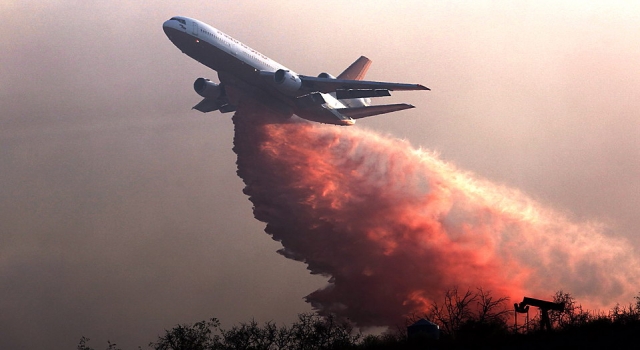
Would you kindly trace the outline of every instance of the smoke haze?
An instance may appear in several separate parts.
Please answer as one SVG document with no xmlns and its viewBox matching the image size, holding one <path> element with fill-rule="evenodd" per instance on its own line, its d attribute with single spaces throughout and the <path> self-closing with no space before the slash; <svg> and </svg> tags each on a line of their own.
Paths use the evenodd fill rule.
<svg viewBox="0 0 640 350">
<path fill-rule="evenodd" d="M 638 45 L 639 4 L 630 1 L 1 1 L 0 12 L 0 349 L 72 349 L 83 335 L 91 338 L 91 347 L 106 348 L 107 338 L 125 350 L 142 346 L 176 324 L 218 317 L 225 326 L 255 318 L 258 321 L 291 322 L 313 307 L 302 298 L 309 297 L 326 310 L 359 301 L 347 301 L 347 276 L 364 283 L 382 278 L 384 265 L 355 266 L 345 258 L 374 251 L 380 261 L 398 265 L 397 273 L 435 277 L 435 287 L 457 282 L 440 265 L 429 267 L 431 275 L 399 259 L 400 247 L 386 251 L 381 244 L 393 242 L 421 241 L 418 223 L 399 216 L 435 219 L 438 211 L 452 220 L 447 225 L 470 221 L 474 228 L 487 230 L 477 240 L 461 242 L 470 236 L 459 226 L 432 232 L 450 245 L 433 245 L 426 260 L 431 264 L 451 264 L 467 271 L 478 267 L 462 265 L 469 260 L 484 261 L 488 269 L 507 281 L 507 273 L 523 272 L 494 291 L 519 288 L 544 291 L 562 287 L 534 278 L 548 269 L 555 280 L 559 273 L 571 273 L 568 293 L 590 296 L 594 304 L 612 298 L 621 303 L 633 301 L 624 296 L 629 281 L 621 278 L 634 269 L 635 259 L 623 261 L 630 250 L 640 247 L 640 45 Z M 284 247 L 264 233 L 265 225 L 254 218 L 251 203 L 242 192 L 246 185 L 236 172 L 240 166 L 242 178 L 272 176 L 274 190 L 302 199 L 316 192 L 288 192 L 291 184 L 303 181 L 290 178 L 307 168 L 250 173 L 267 162 L 236 166 L 236 160 L 256 161 L 233 153 L 234 126 L 229 114 L 201 114 L 189 109 L 200 100 L 191 86 L 198 76 L 215 79 L 216 73 L 176 50 L 160 27 L 164 21 L 177 14 L 201 19 L 302 75 L 338 74 L 362 54 L 374 61 L 367 78 L 382 81 L 422 83 L 433 90 L 426 92 L 406 92 L 385 99 L 381 103 L 413 103 L 416 109 L 359 120 L 354 129 L 325 129 L 303 125 L 300 132 L 283 125 L 282 135 L 271 135 L 277 129 L 246 129 L 264 138 L 246 147 L 281 143 L 284 137 L 301 137 L 314 145 L 334 143 L 349 157 L 336 165 L 333 150 L 315 149 L 323 157 L 316 170 L 333 175 L 346 167 L 357 171 L 328 182 L 340 190 L 364 191 L 349 199 L 323 186 L 328 196 L 317 198 L 319 208 L 331 206 L 330 197 L 356 220 L 351 235 L 337 238 L 354 239 L 368 224 L 355 215 L 369 209 L 385 230 L 369 234 L 355 251 L 334 251 L 345 266 L 327 265 L 300 246 L 305 242 L 285 241 L 289 256 L 314 262 L 314 272 L 335 273 L 339 278 L 333 290 L 312 293 L 327 286 L 327 277 L 310 274 L 305 265 L 274 253 Z M 568 253 L 559 243 L 536 249 L 543 235 L 514 235 L 523 245 L 504 249 L 509 226 L 513 233 L 524 228 L 511 216 L 490 212 L 510 204 L 533 208 L 539 217 L 553 222 L 533 224 L 531 228 L 562 233 L 546 239 L 587 241 L 584 246 L 570 241 L 568 247 L 582 247 Z M 611 277 L 601 276 L 610 262 L 597 260 L 620 249 L 619 264 Z M 282 222 L 299 225 L 302 233 L 311 203 L 292 208 L 301 217 Z M 460 177 L 460 184 L 444 181 L 440 187 L 430 182 L 446 173 Z M 432 191 L 451 202 L 450 209 L 421 195 Z M 501 200 L 465 189 L 466 183 L 499 195 Z M 287 160 L 268 152 L 272 166 L 288 166 Z M 362 205 L 371 190 L 390 195 Z M 283 211 L 276 206 L 259 218 L 275 220 Z M 598 244 L 603 250 L 592 261 L 581 258 Z M 378 321 L 384 315 L 410 309 L 376 310 Z M 280 148 L 301 160 L 303 149 Z M 458 247 L 458 255 L 444 256 L 445 248 Z M 408 144 L 437 152 L 436 159 Z M 488 208 L 484 216 L 471 220 L 478 208 Z M 590 280 L 611 281 L 611 286 L 586 283 Z M 247 188 L 257 198 L 269 192 Z M 287 237 L 270 224 L 270 234 Z M 419 292 L 409 306 L 420 307 Z M 394 231 L 408 235 L 405 241 L 392 235 Z M 485 256 L 469 256 L 476 246 Z M 395 306 L 405 296 L 389 296 Z M 402 180 L 391 180 L 406 166 Z M 405 286 L 422 290 L 426 282 Z M 362 189 L 355 179 L 372 186 Z M 321 223 L 344 228 L 340 222 Z"/>
<path fill-rule="evenodd" d="M 267 223 L 265 231 L 284 246 L 279 252 L 286 257 L 306 263 L 311 273 L 330 277 L 329 285 L 308 295 L 306 299 L 322 314 L 334 313 L 349 318 L 361 326 L 397 326 L 409 315 L 427 313 L 430 303 L 441 298 L 447 289 L 480 287 L 516 301 L 524 295 L 543 298 L 559 290 L 570 290 L 587 308 L 606 307 L 618 300 L 630 300 L 635 295 L 640 271 L 637 258 L 627 242 L 606 237 L 598 225 L 571 222 L 560 214 L 544 208 L 516 190 L 496 185 L 459 170 L 427 151 L 414 149 L 406 142 L 384 137 L 364 129 L 327 126 L 301 121 L 284 124 L 264 121 L 270 118 L 257 108 L 253 111 L 245 109 L 234 116 L 235 132 L 234 149 L 238 156 L 238 173 L 246 184 L 244 191 L 253 203 L 255 218 Z"/>
</svg>

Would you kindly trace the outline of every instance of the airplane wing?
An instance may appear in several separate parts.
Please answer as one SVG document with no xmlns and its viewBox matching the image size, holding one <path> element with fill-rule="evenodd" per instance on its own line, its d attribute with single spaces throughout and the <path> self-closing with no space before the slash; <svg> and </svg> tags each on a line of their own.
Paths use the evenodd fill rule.
<svg viewBox="0 0 640 350">
<path fill-rule="evenodd" d="M 336 92 L 338 90 L 379 90 L 400 91 L 423 90 L 430 90 L 430 89 L 420 84 L 412 84 L 398 83 L 382 82 L 358 80 L 337 79 L 313 77 L 301 75 L 299 76 L 303 88 L 312 91 L 316 91 L 326 93 Z"/>
<path fill-rule="evenodd" d="M 209 98 L 205 98 L 192 108 L 204 113 L 220 110 L 221 113 L 226 113 L 231 112 L 236 110 L 235 106 L 230 105 L 226 100 L 223 101 Z"/>
</svg>

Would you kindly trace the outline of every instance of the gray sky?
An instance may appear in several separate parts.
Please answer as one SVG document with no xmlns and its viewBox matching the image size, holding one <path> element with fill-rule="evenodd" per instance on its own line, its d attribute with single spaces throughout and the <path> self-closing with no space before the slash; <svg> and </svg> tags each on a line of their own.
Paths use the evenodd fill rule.
<svg viewBox="0 0 640 350">
<path fill-rule="evenodd" d="M 398 93 L 386 101 L 411 102 L 417 109 L 360 120 L 355 128 L 367 128 L 408 140 L 416 147 L 437 150 L 442 158 L 483 178 L 515 188 L 578 221 L 604 222 L 612 236 L 626 237 L 637 248 L 640 198 L 640 71 L 640 48 L 637 44 L 640 8 L 627 2 L 529 1 L 464 2 L 384 1 L 267 2 L 195 1 L 186 4 L 59 1 L 13 1 L 0 5 L 0 126 L 0 348 L 71 348 L 82 335 L 92 338 L 93 347 L 102 347 L 107 338 L 129 349 L 144 344 L 172 325 L 218 316 L 226 325 L 247 320 L 291 322 L 297 313 L 310 310 L 301 298 L 325 284 L 325 279 L 308 275 L 303 264 L 287 260 L 274 252 L 281 247 L 262 231 L 265 226 L 255 220 L 236 170 L 232 147 L 233 126 L 229 116 L 216 113 L 204 115 L 189 109 L 200 100 L 191 85 L 199 76 L 215 78 L 216 74 L 178 51 L 164 35 L 161 22 L 174 15 L 191 16 L 207 22 L 299 73 L 313 75 L 326 71 L 335 75 L 362 54 L 374 60 L 368 79 L 420 83 L 433 88 L 431 92 Z"/>
</svg>

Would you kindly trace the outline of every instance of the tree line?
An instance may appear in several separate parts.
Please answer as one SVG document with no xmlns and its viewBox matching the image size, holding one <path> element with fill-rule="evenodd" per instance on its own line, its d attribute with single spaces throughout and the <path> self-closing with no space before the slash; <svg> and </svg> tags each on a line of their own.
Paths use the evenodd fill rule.
<svg viewBox="0 0 640 350">
<path fill-rule="evenodd" d="M 407 319 L 405 325 L 400 325 L 381 334 L 364 335 L 347 320 L 341 320 L 334 316 L 322 316 L 311 313 L 301 313 L 293 324 L 279 326 L 273 322 L 259 324 L 254 320 L 235 325 L 228 329 L 222 328 L 219 320 L 215 318 L 190 324 L 180 324 L 166 331 L 148 344 L 148 348 L 157 350 L 274 350 L 397 349 L 467 349 L 471 348 L 512 349 L 542 347 L 550 349 L 567 347 L 576 348 L 613 347 L 617 344 L 637 344 L 640 339 L 640 295 L 635 297 L 635 301 L 625 305 L 618 304 L 606 312 L 585 310 L 569 293 L 557 291 L 552 301 L 565 304 L 564 311 L 549 311 L 553 331 L 545 331 L 539 327 L 540 314 L 514 327 L 514 311 L 506 297 L 494 297 L 491 292 L 480 288 L 461 291 L 456 287 L 446 291 L 441 300 L 432 302 L 427 313 L 413 315 Z M 430 321 L 440 326 L 440 336 L 438 340 L 427 337 L 408 338 L 405 327 L 422 318 Z M 89 338 L 81 337 L 77 350 L 96 350 L 89 346 Z M 122 350 L 114 343 L 108 342 L 106 350 Z"/>
</svg>

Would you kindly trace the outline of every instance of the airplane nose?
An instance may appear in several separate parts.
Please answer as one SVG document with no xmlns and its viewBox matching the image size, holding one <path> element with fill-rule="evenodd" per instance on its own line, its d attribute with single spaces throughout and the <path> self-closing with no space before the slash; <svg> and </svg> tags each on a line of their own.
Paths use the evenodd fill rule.
<svg viewBox="0 0 640 350">
<path fill-rule="evenodd" d="M 175 34 L 175 32 L 186 32 L 186 27 L 187 23 L 186 20 L 180 17 L 172 17 L 172 18 L 168 20 L 163 23 L 163 29 L 166 35 L 170 36 L 170 33 Z"/>
<path fill-rule="evenodd" d="M 178 28 L 177 23 L 178 25 L 177 21 L 173 20 L 168 20 L 163 23 L 163 30 L 168 37 L 171 38 L 171 34 L 177 30 Z"/>
</svg>

